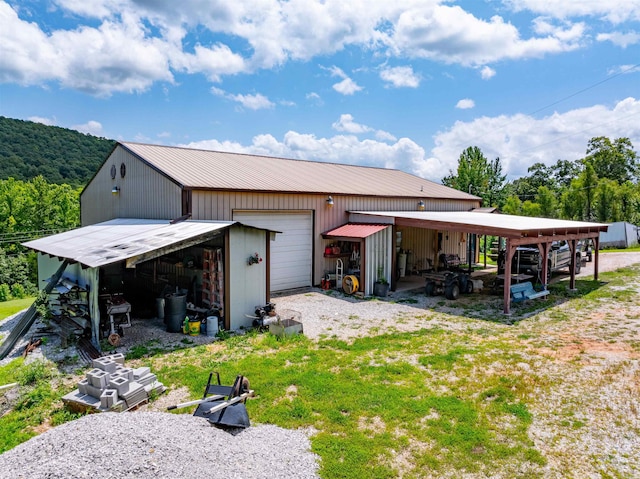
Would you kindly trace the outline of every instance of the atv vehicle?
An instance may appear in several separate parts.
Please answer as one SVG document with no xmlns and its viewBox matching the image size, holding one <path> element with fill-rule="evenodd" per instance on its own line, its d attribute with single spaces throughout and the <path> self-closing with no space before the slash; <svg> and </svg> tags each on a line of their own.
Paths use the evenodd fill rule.
<svg viewBox="0 0 640 479">
<path fill-rule="evenodd" d="M 447 299 L 455 300 L 459 297 L 460 293 L 473 293 L 473 284 L 468 273 L 445 271 L 440 273 L 424 273 L 426 279 L 425 288 L 425 294 L 428 296 L 433 296 L 437 294 L 444 294 Z"/>
</svg>

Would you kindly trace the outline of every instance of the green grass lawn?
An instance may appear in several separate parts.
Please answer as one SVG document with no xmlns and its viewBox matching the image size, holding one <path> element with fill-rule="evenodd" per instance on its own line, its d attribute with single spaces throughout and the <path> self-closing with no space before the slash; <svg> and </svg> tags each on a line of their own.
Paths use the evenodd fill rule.
<svg viewBox="0 0 640 479">
<path fill-rule="evenodd" d="M 13 300 L 4 302 L 0 302 L 0 320 L 12 315 L 27 308 L 35 301 L 35 297 L 28 297 L 26 298 Z"/>
<path fill-rule="evenodd" d="M 249 335 L 228 340 L 222 350 L 216 345 L 214 355 L 206 345 L 150 358 L 147 363 L 166 384 L 187 385 L 195 397 L 201 395 L 209 371 L 216 370 L 229 382 L 240 372 L 251 380 L 251 386 L 259 395 L 248 403 L 250 418 L 257 423 L 269 423 L 288 428 L 312 427 L 319 431 L 312 439 L 312 449 L 322 457 L 321 475 L 332 478 L 396 478 L 398 454 L 403 454 L 407 477 L 417 476 L 426 468 L 436 471 L 449 469 L 453 463 L 458 471 L 499 470 L 503 462 L 544 461 L 526 434 L 531 419 L 525 400 L 536 385 L 535 380 L 523 381 L 519 378 L 501 374 L 475 375 L 475 371 L 514 356 L 497 342 L 489 341 L 479 346 L 476 336 L 466 334 L 459 336 L 440 329 L 427 329 L 423 331 L 359 339 L 351 344 L 335 340 L 326 340 L 315 343 L 302 338 L 281 342 L 268 335 Z M 506 445 L 502 438 L 508 432 L 510 440 Z"/>
</svg>

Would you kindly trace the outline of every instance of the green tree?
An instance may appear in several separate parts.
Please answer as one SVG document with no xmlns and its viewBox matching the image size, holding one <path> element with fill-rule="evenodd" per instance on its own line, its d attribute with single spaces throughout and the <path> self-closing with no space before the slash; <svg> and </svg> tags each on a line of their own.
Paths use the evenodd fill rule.
<svg viewBox="0 0 640 479">
<path fill-rule="evenodd" d="M 449 174 L 442 179 L 442 183 L 447 186 L 482 197 L 482 204 L 489 206 L 499 206 L 504 196 L 504 188 L 506 177 L 502 171 L 502 167 L 499 157 L 489 163 L 479 147 L 474 146 L 468 148 L 462 152 L 459 158 L 456 174 L 450 170 Z"/>
<path fill-rule="evenodd" d="M 559 159 L 550 169 L 552 174 L 556 189 L 561 190 L 570 187 L 572 180 L 578 177 L 582 169 L 580 162 L 575 162 Z"/>
<path fill-rule="evenodd" d="M 541 209 L 539 204 L 530 200 L 527 200 L 522 203 L 521 212 L 522 216 L 541 217 Z"/>
<path fill-rule="evenodd" d="M 538 162 L 529 167 L 527 171 L 530 175 L 514 180 L 511 188 L 511 192 L 519 197 L 521 201 L 532 200 L 536 197 L 540 186 L 545 186 L 553 190 L 555 189 L 555 185 L 553 181 L 553 176 L 549 168 L 542 163 Z"/>
<path fill-rule="evenodd" d="M 506 178 L 506 174 L 503 174 L 502 164 L 499 157 L 496 157 L 495 160 L 491 161 L 488 166 L 487 191 L 487 200 L 485 204 L 488 206 L 501 207 L 504 203 L 506 196 L 505 190 Z"/>
<path fill-rule="evenodd" d="M 597 220 L 601 222 L 613 222 L 620 221 L 620 206 L 618 202 L 618 196 L 619 186 L 617 182 L 603 177 L 598 183 L 595 196 L 596 202 L 596 206 L 595 210 Z"/>
<path fill-rule="evenodd" d="M 522 214 L 522 203 L 518 196 L 514 195 L 510 195 L 506 200 L 502 210 L 506 214 L 514 215 L 518 215 Z"/>
<path fill-rule="evenodd" d="M 585 209 L 585 204 L 586 202 L 584 192 L 579 179 L 574 179 L 571 183 L 570 187 L 564 190 L 561 195 L 560 204 L 561 216 L 566 219 L 579 220 L 583 219 L 583 213 Z"/>
<path fill-rule="evenodd" d="M 539 206 L 539 210 L 540 216 L 550 218 L 557 218 L 557 202 L 555 194 L 548 187 L 544 186 L 540 186 L 538 189 L 538 193 L 536 197 L 536 202 Z"/>
<path fill-rule="evenodd" d="M 578 184 L 585 200 L 584 207 L 583 219 L 588 221 L 593 219 L 594 213 L 593 215 L 594 200 L 596 192 L 595 190 L 598 183 L 598 178 L 593 167 L 590 163 L 587 163 L 583 171 L 578 179 Z"/>
<path fill-rule="evenodd" d="M 616 138 L 613 143 L 609 138 L 603 136 L 592 138 L 589 142 L 587 149 L 587 155 L 582 162 L 592 165 L 592 166 L 598 178 L 607 178 L 616 181 L 621 184 L 627 181 L 631 181 L 637 177 L 638 169 L 637 155 L 629 138 Z"/>
<path fill-rule="evenodd" d="M 478 147 L 474 146 L 468 148 L 462 152 L 459 158 L 456 175 L 450 169 L 450 174 L 443 178 L 442 183 L 447 186 L 463 191 L 469 192 L 473 189 L 477 193 L 485 190 L 487 185 L 487 177 L 488 163 L 486 158 Z"/>
<path fill-rule="evenodd" d="M 640 224 L 640 183 L 634 185 L 632 182 L 628 181 L 621 185 L 618 192 L 618 196 L 620 211 L 620 220 L 629 222 L 635 224 Z"/>
</svg>

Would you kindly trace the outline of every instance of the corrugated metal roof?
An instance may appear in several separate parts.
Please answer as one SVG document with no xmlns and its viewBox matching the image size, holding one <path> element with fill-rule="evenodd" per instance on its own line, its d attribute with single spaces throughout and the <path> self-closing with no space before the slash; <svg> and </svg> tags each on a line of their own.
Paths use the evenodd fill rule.
<svg viewBox="0 0 640 479">
<path fill-rule="evenodd" d="M 394 218 L 397 225 L 401 224 L 403 220 L 417 223 L 421 222 L 430 223 L 434 229 L 444 229 L 451 227 L 461 231 L 474 232 L 474 227 L 477 231 L 491 229 L 497 234 L 507 237 L 513 237 L 562 234 L 606 231 L 608 224 L 566 220 L 477 212 L 473 211 L 463 212 L 444 212 L 422 211 L 409 212 L 403 211 L 398 212 L 386 211 L 352 211 L 351 213 L 366 217 L 374 221 L 376 217 Z"/>
<path fill-rule="evenodd" d="M 356 223 L 352 224 L 346 224 L 321 234 L 325 237 L 335 237 L 360 238 L 365 238 L 389 227 L 391 225 L 369 224 L 359 224 Z"/>
<path fill-rule="evenodd" d="M 132 258 L 229 227 L 236 222 L 208 221 L 186 221 L 170 225 L 168 220 L 126 219 L 115 219 L 109 221 L 88 226 L 27 242 L 23 245 L 40 252 L 74 261 L 89 267 L 98 267 Z"/>
<path fill-rule="evenodd" d="M 338 194 L 350 195 L 478 200 L 480 198 L 398 170 L 312 161 L 298 160 L 243 154 L 124 142 L 119 144 L 145 161 L 156 169 L 183 186 L 187 188 L 244 191 Z"/>
</svg>

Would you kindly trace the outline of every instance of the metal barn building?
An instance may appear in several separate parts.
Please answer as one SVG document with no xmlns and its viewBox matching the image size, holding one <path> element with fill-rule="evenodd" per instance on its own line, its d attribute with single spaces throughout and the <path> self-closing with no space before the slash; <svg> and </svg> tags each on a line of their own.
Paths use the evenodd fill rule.
<svg viewBox="0 0 640 479">
<path fill-rule="evenodd" d="M 379 275 L 391 282 L 399 266 L 397 252 L 403 252 L 403 270 L 422 269 L 436 261 L 438 253 L 457 254 L 464 258 L 469 248 L 464 235 L 415 227 L 390 225 L 379 230 L 362 229 L 353 236 L 342 236 L 339 230 L 335 235 L 333 230 L 348 223 L 351 211 L 468 211 L 480 206 L 480 198 L 398 170 L 210 151 L 135 143 L 121 142 L 114 150 L 83 191 L 81 197 L 81 218 L 83 226 L 118 218 L 168 219 L 189 216 L 193 220 L 237 221 L 243 224 L 279 232 L 270 243 L 269 290 L 274 291 L 317 285 L 341 264 L 346 275 L 357 258 L 362 276 L 358 289 L 365 294 L 371 294 L 373 283 Z"/>
</svg>

